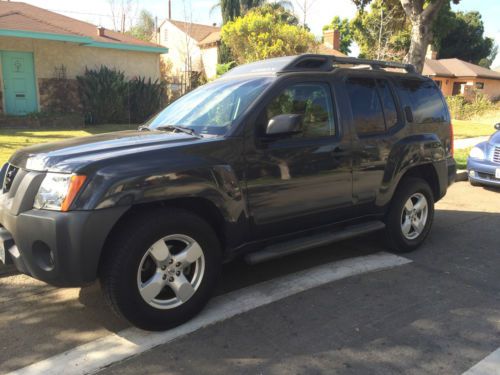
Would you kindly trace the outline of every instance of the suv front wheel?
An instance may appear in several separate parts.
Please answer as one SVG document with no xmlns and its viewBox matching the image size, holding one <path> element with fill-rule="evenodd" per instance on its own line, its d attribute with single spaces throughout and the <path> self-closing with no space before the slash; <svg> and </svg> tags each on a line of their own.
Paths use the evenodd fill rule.
<svg viewBox="0 0 500 375">
<path fill-rule="evenodd" d="M 181 324 L 195 316 L 207 303 L 213 291 L 221 265 L 220 245 L 218 239 L 210 225 L 197 216 L 187 211 L 175 209 L 158 209 L 132 216 L 115 231 L 104 256 L 100 269 L 100 281 L 105 296 L 112 309 L 137 327 L 147 330 L 165 330 Z"/>
<path fill-rule="evenodd" d="M 421 245 L 429 234 L 432 225 L 434 214 L 434 198 L 429 184 L 423 179 L 411 177 L 406 177 L 400 184 L 393 198 L 386 220 L 386 236 L 389 247 L 394 251 L 402 253 L 413 251 Z"/>
</svg>

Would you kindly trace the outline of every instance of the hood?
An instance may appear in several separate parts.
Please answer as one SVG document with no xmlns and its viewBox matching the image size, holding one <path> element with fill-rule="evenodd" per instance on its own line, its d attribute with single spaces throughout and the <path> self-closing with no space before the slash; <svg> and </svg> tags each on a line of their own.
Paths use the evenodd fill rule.
<svg viewBox="0 0 500 375">
<path fill-rule="evenodd" d="M 500 131 L 498 131 L 492 135 L 488 141 L 488 142 L 490 145 L 500 147 Z"/>
<path fill-rule="evenodd" d="M 120 132 L 108 133 L 92 136 L 73 138 L 59 142 L 42 144 L 28 147 L 15 152 L 8 162 L 18 167 L 35 171 L 49 171 L 72 172 L 76 169 L 97 161 L 117 157 L 166 148 L 199 141 L 201 139 L 184 133 L 173 133 L 161 131 L 122 131 Z"/>
</svg>

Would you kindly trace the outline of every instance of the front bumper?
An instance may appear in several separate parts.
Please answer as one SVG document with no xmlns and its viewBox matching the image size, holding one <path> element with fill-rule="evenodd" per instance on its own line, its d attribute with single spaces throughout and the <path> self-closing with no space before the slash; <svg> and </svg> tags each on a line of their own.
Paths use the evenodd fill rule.
<svg viewBox="0 0 500 375">
<path fill-rule="evenodd" d="M 19 271 L 51 284 L 61 286 L 81 286 L 96 280 L 99 260 L 104 243 L 111 230 L 128 207 L 119 207 L 99 210 L 62 212 L 32 209 L 34 198 L 44 177 L 44 173 L 19 170 L 8 190 L 4 185 L 0 193 L 0 259 L 7 263 L 13 263 Z M 5 173 L 5 166 L 0 176 Z"/>
<path fill-rule="evenodd" d="M 35 278 L 54 285 L 63 286 L 81 286 L 95 281 L 101 252 L 106 239 L 112 228 L 126 210 L 122 207 L 95 211 L 75 211 L 66 213 L 40 210 L 30 210 L 17 216 L 11 215 L 0 207 L 0 233 L 8 240 L 4 241 L 6 258 L 13 262 L 18 270 Z"/>
<path fill-rule="evenodd" d="M 492 162 L 488 160 L 479 160 L 468 158 L 467 163 L 467 172 L 470 180 L 477 183 L 490 186 L 500 187 L 500 179 L 495 177 L 496 171 L 498 169 L 500 169 L 500 164 Z"/>
</svg>

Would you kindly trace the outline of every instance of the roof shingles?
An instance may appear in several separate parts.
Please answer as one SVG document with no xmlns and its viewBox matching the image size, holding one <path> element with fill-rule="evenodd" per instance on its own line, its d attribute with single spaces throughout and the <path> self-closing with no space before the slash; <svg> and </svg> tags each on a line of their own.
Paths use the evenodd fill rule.
<svg viewBox="0 0 500 375">
<path fill-rule="evenodd" d="M 156 44 L 140 40 L 128 35 L 106 29 L 103 36 L 99 36 L 95 25 L 72 18 L 21 2 L 14 2 L 0 1 L 0 30 L 14 30 L 65 35 L 79 36 L 89 38 L 98 43 L 124 44 L 145 47 L 160 47 Z"/>
<path fill-rule="evenodd" d="M 500 73 L 477 65 L 460 60 L 456 58 L 449 59 L 442 59 L 436 60 L 426 59 L 422 74 L 429 76 L 459 77 L 471 77 L 497 79 L 500 80 Z"/>
</svg>

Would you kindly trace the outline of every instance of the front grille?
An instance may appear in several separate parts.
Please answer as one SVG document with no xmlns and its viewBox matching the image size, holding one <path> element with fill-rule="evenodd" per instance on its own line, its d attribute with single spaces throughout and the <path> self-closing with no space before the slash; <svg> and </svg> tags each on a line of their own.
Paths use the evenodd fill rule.
<svg viewBox="0 0 500 375">
<path fill-rule="evenodd" d="M 496 146 L 493 152 L 492 161 L 498 163 L 500 163 L 500 147 Z"/>
<path fill-rule="evenodd" d="M 10 165 L 9 165 L 7 169 L 3 183 L 3 187 L 2 188 L 4 193 L 6 193 L 10 191 L 11 187 L 16 176 L 19 170 L 20 169 L 14 166 Z"/>
<path fill-rule="evenodd" d="M 500 182 L 500 179 L 496 178 L 494 174 L 485 173 L 481 172 L 477 172 L 478 177 L 482 178 L 483 179 L 492 181 L 496 182 Z"/>
</svg>

